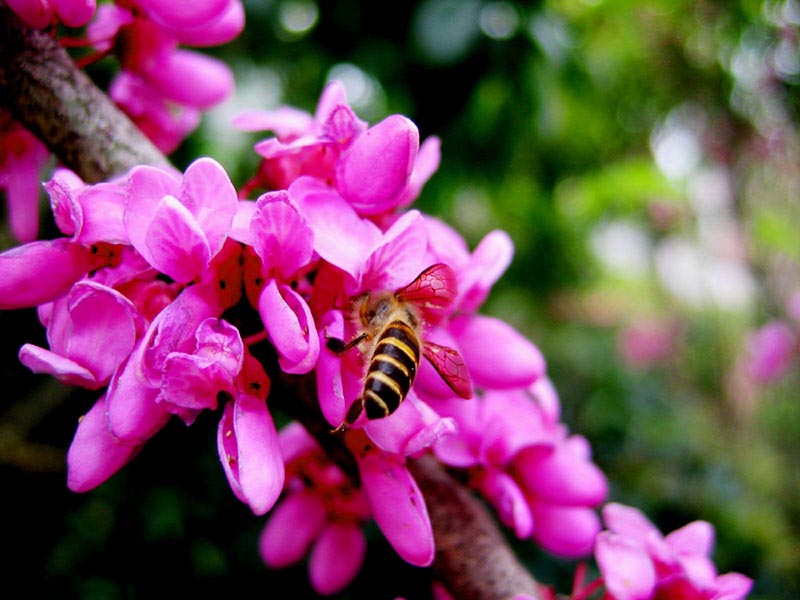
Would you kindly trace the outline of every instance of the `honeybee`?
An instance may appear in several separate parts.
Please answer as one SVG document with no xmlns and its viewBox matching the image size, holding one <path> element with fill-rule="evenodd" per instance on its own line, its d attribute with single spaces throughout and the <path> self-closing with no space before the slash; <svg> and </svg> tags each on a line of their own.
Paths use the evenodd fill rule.
<svg viewBox="0 0 800 600">
<path fill-rule="evenodd" d="M 447 308 L 454 299 L 456 292 L 456 275 L 450 267 L 440 262 L 427 268 L 410 284 L 394 292 L 384 292 L 374 295 L 368 293 L 357 297 L 358 318 L 363 329 L 361 333 L 347 343 L 337 338 L 327 338 L 328 349 L 340 355 L 363 343 L 371 344 L 363 350 L 369 360 L 362 393 L 350 406 L 343 421 L 333 432 L 338 432 L 355 423 L 363 411 L 370 420 L 387 417 L 396 410 L 407 395 L 414 381 L 420 362 L 420 355 L 424 356 L 453 391 L 464 399 L 472 398 L 472 387 L 463 357 L 454 349 L 422 339 L 422 310 Z"/>
</svg>

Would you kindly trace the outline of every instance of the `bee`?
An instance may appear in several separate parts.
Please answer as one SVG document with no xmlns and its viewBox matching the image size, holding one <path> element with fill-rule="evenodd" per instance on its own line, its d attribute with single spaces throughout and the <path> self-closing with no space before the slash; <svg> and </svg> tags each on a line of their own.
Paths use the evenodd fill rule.
<svg viewBox="0 0 800 600">
<path fill-rule="evenodd" d="M 350 405 L 343 422 L 333 431 L 338 432 L 355 423 L 363 411 L 370 420 L 387 417 L 398 408 L 407 395 L 414 381 L 422 355 L 428 360 L 437 372 L 455 393 L 465 399 L 472 398 L 472 389 L 466 366 L 460 354 L 454 349 L 422 339 L 423 310 L 447 308 L 456 295 L 456 275 L 450 267 L 441 262 L 427 268 L 410 284 L 393 292 L 384 292 L 374 295 L 367 293 L 356 298 L 358 319 L 363 329 L 358 335 L 347 343 L 337 338 L 328 338 L 327 347 L 340 356 L 355 347 L 367 342 L 364 354 L 369 357 L 362 394 Z"/>
</svg>

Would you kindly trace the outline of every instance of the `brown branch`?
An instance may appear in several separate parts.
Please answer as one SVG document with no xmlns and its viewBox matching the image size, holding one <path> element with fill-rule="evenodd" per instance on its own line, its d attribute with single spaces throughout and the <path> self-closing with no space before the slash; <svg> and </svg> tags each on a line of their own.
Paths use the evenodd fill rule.
<svg viewBox="0 0 800 600">
<path fill-rule="evenodd" d="M 88 182 L 100 181 L 119 175 L 140 164 L 168 165 L 168 160 L 144 136 L 74 64 L 56 41 L 46 34 L 26 28 L 4 8 L 0 9 L 0 89 L 2 102 L 18 120 L 44 140 L 60 160 Z M 433 526 L 437 549 L 434 566 L 437 576 L 458 599 L 505 600 L 519 593 L 541 598 L 536 582 L 518 561 L 504 540 L 493 519 L 471 492 L 455 480 L 431 457 L 409 462 L 412 472 L 426 499 Z M 274 373 L 270 403 L 274 402 L 306 427 L 345 471 L 356 476 L 354 462 L 339 439 L 332 435 L 319 409 L 313 375 L 296 376 Z"/>
<path fill-rule="evenodd" d="M 143 164 L 162 165 L 170 164 L 164 156 L 81 70 L 77 69 L 66 51 L 47 33 L 27 28 L 7 9 L 0 5 L 0 103 L 54 152 L 64 164 L 88 182 L 95 182 L 122 174 L 133 165 Z"/>
</svg>

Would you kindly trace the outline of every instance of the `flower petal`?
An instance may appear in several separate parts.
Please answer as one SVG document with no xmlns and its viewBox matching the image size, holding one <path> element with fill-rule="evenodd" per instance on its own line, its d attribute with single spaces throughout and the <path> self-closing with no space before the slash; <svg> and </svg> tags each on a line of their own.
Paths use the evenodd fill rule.
<svg viewBox="0 0 800 600">
<path fill-rule="evenodd" d="M 578 558 L 588 555 L 592 550 L 596 536 L 601 530 L 600 521 L 597 515 L 592 509 L 569 507 L 547 503 L 539 500 L 533 501 L 529 500 L 532 509 L 535 526 L 533 537 L 543 548 L 559 556 L 567 558 Z"/>
<path fill-rule="evenodd" d="M 369 129 L 356 139 L 339 160 L 336 171 L 337 189 L 359 214 L 371 215 L 390 210 L 400 201 L 400 195 L 405 187 L 414 165 L 419 146 L 419 135 L 416 126 L 408 119 L 400 115 L 392 115 Z"/>
<path fill-rule="evenodd" d="M 143 444 L 165 425 L 171 414 L 156 402 L 159 390 L 140 381 L 137 376 L 137 366 L 142 352 L 138 351 L 112 376 L 106 397 L 106 422 L 110 433 L 122 443 L 133 445 Z"/>
<path fill-rule="evenodd" d="M 92 489 L 104 482 L 135 456 L 141 446 L 122 444 L 112 436 L 106 426 L 105 413 L 106 401 L 103 395 L 81 419 L 67 454 L 67 485 L 73 492 L 84 492 Z"/>
<path fill-rule="evenodd" d="M 293 203 L 288 192 L 280 191 L 262 195 L 257 201 L 257 211 L 254 215 L 250 225 L 253 241 L 253 248 L 262 260 L 266 272 L 275 271 L 287 278 L 311 261 L 314 247 L 314 234 L 308 222 Z"/>
<path fill-rule="evenodd" d="M 237 192 L 223 167 L 211 158 L 204 157 L 194 161 L 186 169 L 181 190 L 180 201 L 191 212 L 197 225 L 203 232 L 208 244 L 211 256 L 215 256 L 220 250 L 231 228 L 238 206 Z"/>
<path fill-rule="evenodd" d="M 365 492 L 375 520 L 377 524 L 397 553 L 406 561 L 415 566 L 429 566 L 433 561 L 435 549 L 431 524 L 424 499 L 415 481 L 405 466 L 382 452 L 372 450 L 356 456 Z"/>
<path fill-rule="evenodd" d="M 259 538 L 259 548 L 260 556 L 267 566 L 274 568 L 282 568 L 298 562 L 304 557 L 313 541 L 318 537 L 326 523 L 326 511 L 322 499 L 312 493 L 304 490 L 290 494 L 274 508 Z"/>
<path fill-rule="evenodd" d="M 255 514 L 262 515 L 272 507 L 278 498 L 283 487 L 285 473 L 277 432 L 265 402 L 258 398 L 246 394 L 242 394 L 226 407 L 218 429 L 218 447 L 224 470 L 235 493 L 250 506 Z"/>
<path fill-rule="evenodd" d="M 528 386 L 545 373 L 546 369 L 545 360 L 538 348 L 515 329 L 500 319 L 481 315 L 458 316 L 452 320 L 450 329 L 467 364 L 471 376 L 476 386 L 493 389 L 508 389 Z"/>
<path fill-rule="evenodd" d="M 646 600 L 652 597 L 656 579 L 655 568 L 650 558 L 641 545 L 627 538 L 606 531 L 599 534 L 596 541 L 594 553 L 599 568 L 602 574 L 606 589 L 616 600 Z"/>
<path fill-rule="evenodd" d="M 479 486 L 482 492 L 495 508 L 502 523 L 512 528 L 516 536 L 521 539 L 527 538 L 533 533 L 534 527 L 533 515 L 523 493 L 511 477 L 504 472 L 493 469 L 487 469 L 485 476 L 481 478 Z"/>
<path fill-rule="evenodd" d="M 312 586 L 317 593 L 324 595 L 336 594 L 350 584 L 358 573 L 364 561 L 367 548 L 367 541 L 360 527 L 350 522 L 331 522 L 326 526 L 312 548 L 309 560 L 309 578 Z"/>
<path fill-rule="evenodd" d="M 273 278 L 264 285 L 259 301 L 259 312 L 272 342 L 279 354 L 279 364 L 284 372 L 297 374 L 309 372 L 316 364 L 319 354 L 319 339 L 310 309 L 304 299 L 287 285 L 277 283 Z"/>
</svg>

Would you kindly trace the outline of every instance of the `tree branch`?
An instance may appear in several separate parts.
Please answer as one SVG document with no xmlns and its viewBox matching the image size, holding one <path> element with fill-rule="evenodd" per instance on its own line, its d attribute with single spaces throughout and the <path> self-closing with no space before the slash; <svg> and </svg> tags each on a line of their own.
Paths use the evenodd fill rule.
<svg viewBox="0 0 800 600">
<path fill-rule="evenodd" d="M 89 182 L 101 181 L 124 173 L 139 164 L 168 165 L 168 161 L 112 102 L 75 65 L 58 43 L 47 34 L 24 27 L 14 15 L 0 6 L 0 89 L 2 102 L 19 121 L 43 140 L 63 163 Z M 429 456 L 410 463 L 410 468 L 424 495 L 432 521 L 437 550 L 434 566 L 438 577 L 456 597 L 480 600 L 506 600 L 518 594 L 541 598 L 537 584 L 509 548 L 491 516 L 469 490 L 452 478 L 437 461 Z M 347 473 L 355 474 L 354 463 L 339 439 L 331 435 L 316 400 L 316 384 L 312 375 L 297 376 L 275 373 L 271 396 L 291 416 L 305 425 Z"/>
<path fill-rule="evenodd" d="M 165 166 L 169 164 L 164 156 L 84 73 L 76 67 L 66 52 L 48 33 L 27 28 L 10 10 L 0 6 L 0 101 L 12 115 L 46 144 L 63 163 L 88 182 L 95 182 L 123 174 L 133 165 L 146 164 Z"/>
</svg>

